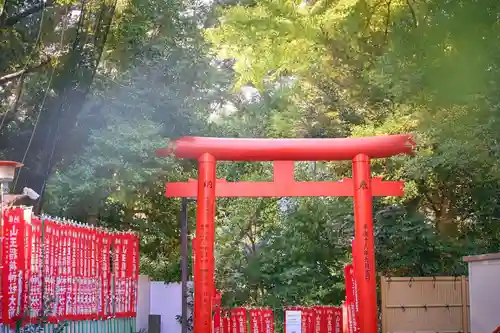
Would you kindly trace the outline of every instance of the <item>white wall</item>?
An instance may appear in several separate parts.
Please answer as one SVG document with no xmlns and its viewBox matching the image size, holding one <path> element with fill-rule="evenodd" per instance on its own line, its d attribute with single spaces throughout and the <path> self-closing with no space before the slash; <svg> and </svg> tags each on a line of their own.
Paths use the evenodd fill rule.
<svg viewBox="0 0 500 333">
<path fill-rule="evenodd" d="M 155 315 L 161 315 L 161 333 L 181 333 L 181 325 L 176 319 L 176 315 L 181 315 L 182 307 L 182 289 L 180 283 L 172 283 L 166 284 L 163 282 L 152 281 L 150 285 L 150 314 Z"/>
<path fill-rule="evenodd" d="M 500 259 L 468 260 L 469 270 L 469 283 L 470 305 L 470 332 L 475 333 L 492 333 L 500 324 Z"/>
</svg>

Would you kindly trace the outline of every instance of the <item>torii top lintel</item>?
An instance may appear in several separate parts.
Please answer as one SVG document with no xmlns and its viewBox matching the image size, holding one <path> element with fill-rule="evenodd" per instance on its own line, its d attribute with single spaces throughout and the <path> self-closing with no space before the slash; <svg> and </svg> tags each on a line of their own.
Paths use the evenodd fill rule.
<svg viewBox="0 0 500 333">
<path fill-rule="evenodd" d="M 167 156 L 173 153 L 177 158 L 198 159 L 202 154 L 207 153 L 213 155 L 216 160 L 223 161 L 329 161 L 352 160 L 357 154 L 364 154 L 372 158 L 384 158 L 400 154 L 412 154 L 415 144 L 410 135 L 406 134 L 381 136 L 346 138 L 312 139 L 271 139 L 237 138 L 187 137 L 181 137 L 168 147 L 157 151 L 157 156 Z"/>
</svg>

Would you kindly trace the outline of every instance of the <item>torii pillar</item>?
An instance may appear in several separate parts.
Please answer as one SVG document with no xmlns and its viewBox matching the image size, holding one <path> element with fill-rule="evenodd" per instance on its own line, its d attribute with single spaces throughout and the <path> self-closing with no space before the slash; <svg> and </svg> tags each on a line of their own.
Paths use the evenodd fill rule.
<svg viewBox="0 0 500 333">
<path fill-rule="evenodd" d="M 195 276 L 194 286 L 195 290 L 194 333 L 212 333 L 212 308 L 214 284 L 214 265 L 215 205 L 216 197 L 294 197 L 317 196 L 354 196 L 355 235 L 356 243 L 355 271 L 359 294 L 360 333 L 377 333 L 377 311 L 372 196 L 403 196 L 403 183 L 398 181 L 383 181 L 379 178 L 371 178 L 370 158 L 384 158 L 400 154 L 412 154 L 414 143 L 409 135 L 392 135 L 388 136 L 333 139 L 247 139 L 184 137 L 177 140 L 169 148 L 157 150 L 157 156 L 167 156 L 173 153 L 177 158 L 198 159 L 198 180 L 166 184 L 166 197 L 197 197 L 196 249 Z M 294 177 L 294 161 L 339 161 L 351 159 L 353 168 L 353 179 L 347 179 L 337 182 L 295 182 Z M 274 182 L 228 182 L 216 179 L 216 161 L 274 161 Z"/>
</svg>

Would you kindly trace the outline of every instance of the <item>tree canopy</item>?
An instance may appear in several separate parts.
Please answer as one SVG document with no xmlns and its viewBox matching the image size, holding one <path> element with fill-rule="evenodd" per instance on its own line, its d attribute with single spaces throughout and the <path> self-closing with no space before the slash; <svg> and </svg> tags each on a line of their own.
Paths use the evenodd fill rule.
<svg viewBox="0 0 500 333">
<path fill-rule="evenodd" d="M 496 1 L 428 0 L 248 0 L 244 1 L 142 0 L 23 1 L 1 0 L 0 9 L 0 157 L 25 163 L 14 182 L 13 193 L 27 185 L 43 195 L 38 210 L 116 229 L 137 231 L 141 236 L 141 271 L 155 279 L 169 281 L 179 280 L 179 200 L 164 198 L 165 182 L 197 177 L 194 162 L 155 157 L 155 150 L 182 135 L 278 138 L 319 138 L 412 133 L 418 144 L 415 156 L 372 161 L 373 175 L 406 181 L 404 198 L 380 198 L 375 201 L 376 256 L 378 273 L 403 276 L 465 274 L 462 255 L 499 251 L 500 243 L 500 168 L 499 100 L 500 72 L 498 24 L 499 5 Z M 218 199 L 216 242 L 216 280 L 227 304 L 247 304 L 279 307 L 289 304 L 337 304 L 343 297 L 343 266 L 351 260 L 350 246 L 353 235 L 352 199 L 346 198 Z M 339 179 L 350 175 L 350 163 L 300 162 L 295 165 L 298 180 Z M 217 173 L 229 181 L 271 179 L 271 163 L 220 163 Z M 190 232 L 195 233 L 194 204 L 190 208 Z"/>
</svg>

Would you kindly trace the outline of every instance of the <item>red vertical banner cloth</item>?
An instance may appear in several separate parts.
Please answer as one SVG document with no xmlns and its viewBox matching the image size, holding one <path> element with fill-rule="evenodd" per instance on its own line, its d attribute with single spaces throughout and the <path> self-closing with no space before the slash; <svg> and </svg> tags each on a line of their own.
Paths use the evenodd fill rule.
<svg viewBox="0 0 500 333">
<path fill-rule="evenodd" d="M 74 313 L 72 316 L 74 320 L 82 320 L 84 317 L 83 308 L 84 288 L 83 284 L 85 267 L 84 266 L 85 254 L 84 247 L 85 243 L 83 229 L 79 227 L 74 227 L 75 237 L 75 245 L 74 243 L 76 257 L 75 268 L 75 277 L 73 283 L 72 292 L 75 298 L 74 301 Z"/>
<path fill-rule="evenodd" d="M 74 225 L 68 225 L 67 228 L 69 232 L 70 251 L 68 255 L 70 263 L 69 264 L 69 271 L 67 305 L 67 309 L 66 316 L 68 320 L 73 320 L 78 318 L 78 306 L 77 301 L 78 293 L 78 280 L 77 269 L 78 261 L 81 259 L 78 246 L 79 238 L 79 232 L 78 228 Z"/>
<path fill-rule="evenodd" d="M 34 322 L 34 319 L 40 316 L 42 307 L 42 264 L 43 266 L 42 257 L 42 226 L 40 218 L 33 218 L 31 225 L 32 232 L 31 237 L 31 257 L 32 261 L 31 270 L 31 274 L 29 280 L 29 300 L 28 304 L 29 308 L 29 317 L 31 322 Z"/>
<path fill-rule="evenodd" d="M 348 320 L 348 309 L 346 304 L 345 302 L 342 306 L 342 332 L 345 333 L 353 333 L 351 332 L 350 332 Z"/>
<path fill-rule="evenodd" d="M 58 272 L 57 268 L 58 248 L 57 243 L 59 238 L 57 224 L 52 220 L 48 219 L 43 222 L 44 244 L 44 258 L 45 264 L 42 278 L 43 280 L 43 290 L 45 299 L 41 301 L 46 305 L 45 310 L 47 312 L 49 322 L 53 323 L 57 322 L 56 307 L 57 303 L 55 299 Z"/>
<path fill-rule="evenodd" d="M 306 317 L 306 332 L 304 333 L 314 333 L 315 312 L 314 309 L 314 308 L 304 308 L 304 312 Z"/>
<path fill-rule="evenodd" d="M 326 327 L 326 332 L 324 333 L 342 333 L 343 328 L 342 325 L 343 320 L 342 316 L 343 316 L 341 307 L 337 307 L 329 306 L 328 307 L 324 307 L 327 324 Z"/>
<path fill-rule="evenodd" d="M 323 306 L 315 306 L 314 309 L 315 314 L 314 321 L 314 333 L 326 333 L 327 331 L 327 325 L 326 308 Z"/>
<path fill-rule="evenodd" d="M 121 263 L 123 247 L 122 240 L 118 235 L 113 235 L 113 248 L 114 252 L 113 269 L 113 296 L 114 302 L 113 306 L 114 314 L 117 318 L 121 316 L 122 312 L 123 304 L 122 306 L 123 299 L 121 281 Z"/>
<path fill-rule="evenodd" d="M 102 246 L 101 279 L 101 310 L 99 315 L 100 319 L 107 319 L 113 315 L 112 300 L 111 296 L 112 288 L 111 289 L 112 278 L 111 255 L 112 237 L 109 233 L 105 232 L 101 232 L 101 240 Z"/>
<path fill-rule="evenodd" d="M 130 242 L 130 254 L 129 270 L 127 274 L 128 278 L 130 281 L 130 286 L 129 284 L 131 299 L 130 308 L 128 317 L 136 317 L 137 309 L 138 289 L 139 269 L 140 249 L 139 238 L 133 234 L 129 234 Z"/>
<path fill-rule="evenodd" d="M 342 307 L 333 307 L 334 317 L 334 332 L 337 333 L 342 333 L 343 327 L 343 314 Z"/>
<path fill-rule="evenodd" d="M 221 331 L 224 333 L 231 333 L 231 321 L 230 312 L 226 309 L 222 311 L 222 320 Z"/>
<path fill-rule="evenodd" d="M 90 309 L 90 303 L 91 298 L 90 281 L 91 272 L 90 263 L 91 265 L 90 233 L 88 229 L 82 228 L 81 232 L 82 237 L 83 265 L 81 282 L 79 292 L 82 296 L 80 305 L 81 309 L 81 320 L 91 320 Z"/>
<path fill-rule="evenodd" d="M 69 263 L 67 262 L 68 258 L 68 249 L 71 245 L 69 242 L 69 231 L 67 226 L 56 222 L 53 223 L 55 242 L 55 279 L 55 297 L 51 315 L 53 321 L 57 322 L 59 320 L 67 319 L 66 305 L 68 300 L 67 297 L 70 296 L 67 292 L 70 287 L 68 284 L 69 276 Z"/>
<path fill-rule="evenodd" d="M 263 333 L 263 316 L 262 309 L 251 309 L 247 312 L 249 312 L 250 322 L 250 333 Z"/>
<path fill-rule="evenodd" d="M 3 236 L 2 249 L 2 319 L 4 324 L 9 325 L 13 324 L 22 317 L 25 309 L 25 299 L 25 256 L 24 243 L 26 224 L 23 207 L 4 210 L 3 215 L 3 223 L 2 234 Z"/>
<path fill-rule="evenodd" d="M 357 323 L 356 332 L 360 332 L 360 328 L 359 321 L 360 323 L 359 306 L 359 291 L 357 282 L 356 277 L 356 268 L 355 264 L 357 261 L 356 245 L 356 241 L 354 238 L 351 242 L 353 260 L 352 267 L 353 271 L 352 275 L 353 295 L 353 303 L 355 314 L 354 312 L 355 318 L 355 322 Z"/>
<path fill-rule="evenodd" d="M 139 271 L 138 262 L 139 264 L 138 242 L 138 238 L 134 235 L 130 233 L 120 233 L 113 235 L 113 246 L 115 254 L 115 259 L 113 265 L 114 279 L 115 311 L 115 316 L 122 318 L 135 316 L 136 311 L 137 283 Z"/>
<path fill-rule="evenodd" d="M 214 302 L 213 307 L 214 305 L 213 326 L 213 332 L 216 333 L 221 333 L 222 320 L 221 315 L 221 296 L 223 296 L 219 293 L 221 292 L 215 291 Z"/>
<path fill-rule="evenodd" d="M 231 333 L 247 333 L 247 313 L 245 308 L 235 308 L 231 310 Z"/>
<path fill-rule="evenodd" d="M 23 208 L 23 215 L 25 224 L 24 243 L 22 249 L 24 250 L 23 283 L 23 301 L 22 305 L 23 311 L 23 322 L 28 323 L 30 319 L 29 316 L 29 307 L 30 299 L 29 295 L 30 287 L 30 282 L 32 266 L 33 237 L 32 222 L 32 213 L 31 209 Z"/>
<path fill-rule="evenodd" d="M 346 305 L 348 309 L 348 316 L 349 324 L 353 333 L 359 333 L 359 323 L 358 318 L 363 314 L 356 314 L 356 292 L 357 294 L 356 287 L 354 271 L 354 268 L 352 264 L 347 264 L 344 269 L 345 282 L 346 286 Z"/>
<path fill-rule="evenodd" d="M 262 310 L 263 320 L 263 332 L 266 333 L 274 333 L 274 314 L 272 309 L 264 309 Z"/>
</svg>

